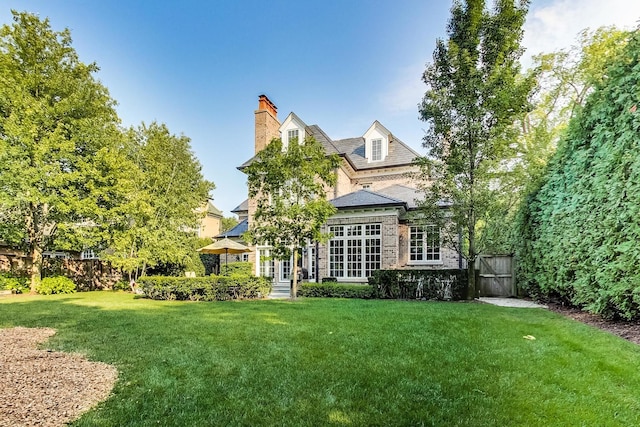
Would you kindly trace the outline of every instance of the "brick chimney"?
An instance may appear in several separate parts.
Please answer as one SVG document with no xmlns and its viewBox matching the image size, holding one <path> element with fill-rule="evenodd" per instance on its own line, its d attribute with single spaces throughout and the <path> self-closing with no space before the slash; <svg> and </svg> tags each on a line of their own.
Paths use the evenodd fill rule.
<svg viewBox="0 0 640 427">
<path fill-rule="evenodd" d="M 258 108 L 255 112 L 255 153 L 257 153 L 266 147 L 266 146 L 272 139 L 280 137 L 279 132 L 280 123 L 277 118 L 277 107 L 270 101 L 266 95 L 260 95 Z"/>
</svg>

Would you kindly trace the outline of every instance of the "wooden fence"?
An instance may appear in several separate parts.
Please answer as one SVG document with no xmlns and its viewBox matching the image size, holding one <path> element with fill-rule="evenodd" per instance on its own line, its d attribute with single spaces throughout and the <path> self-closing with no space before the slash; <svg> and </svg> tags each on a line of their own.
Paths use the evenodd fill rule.
<svg viewBox="0 0 640 427">
<path fill-rule="evenodd" d="M 477 260 L 476 268 L 479 269 L 479 276 L 480 296 L 489 297 L 513 297 L 517 295 L 514 276 L 513 261 L 513 257 L 509 255 L 480 255 Z"/>
</svg>

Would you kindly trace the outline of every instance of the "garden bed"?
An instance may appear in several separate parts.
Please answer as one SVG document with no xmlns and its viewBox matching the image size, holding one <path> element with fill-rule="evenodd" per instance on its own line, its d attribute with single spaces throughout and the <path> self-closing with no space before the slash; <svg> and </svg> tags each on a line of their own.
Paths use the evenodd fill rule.
<svg viewBox="0 0 640 427">
<path fill-rule="evenodd" d="M 0 426 L 62 426 L 78 418 L 81 414 L 108 397 L 117 377 L 117 369 L 104 363 L 90 362 L 80 355 L 39 349 L 39 345 L 55 334 L 56 330 L 48 328 L 29 328 L 17 327 L 8 329 L 0 329 L 0 364 L 2 371 L 0 378 Z"/>
</svg>

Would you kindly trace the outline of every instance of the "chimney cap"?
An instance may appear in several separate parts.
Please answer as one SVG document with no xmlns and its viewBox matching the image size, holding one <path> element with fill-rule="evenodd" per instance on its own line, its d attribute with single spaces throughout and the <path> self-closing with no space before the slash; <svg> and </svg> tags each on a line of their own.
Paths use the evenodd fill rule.
<svg viewBox="0 0 640 427">
<path fill-rule="evenodd" d="M 262 94 L 259 97 L 259 103 L 258 110 L 265 110 L 269 111 L 272 115 L 277 116 L 277 107 L 266 95 Z"/>
</svg>

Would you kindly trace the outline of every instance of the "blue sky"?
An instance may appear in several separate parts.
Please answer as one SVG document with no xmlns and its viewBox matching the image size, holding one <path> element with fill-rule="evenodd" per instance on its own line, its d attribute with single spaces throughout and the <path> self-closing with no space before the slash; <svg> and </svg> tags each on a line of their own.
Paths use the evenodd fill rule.
<svg viewBox="0 0 640 427">
<path fill-rule="evenodd" d="M 74 46 L 83 62 L 96 62 L 101 69 L 98 77 L 118 102 L 118 112 L 125 126 L 156 121 L 166 123 L 171 132 L 191 137 L 193 150 L 202 164 L 205 177 L 215 183 L 214 203 L 226 214 L 246 198 L 245 176 L 235 168 L 253 155 L 253 122 L 258 96 L 264 93 L 276 104 L 281 120 L 292 110 L 308 124 L 317 124 L 334 139 L 361 136 L 374 120 L 378 120 L 402 140 L 420 153 L 424 123 L 418 120 L 417 106 L 425 90 L 419 76 L 431 57 L 437 37 L 444 37 L 451 2 L 416 0 L 332 0 L 314 1 L 256 0 L 183 1 L 177 2 L 121 0 L 101 1 L 24 0 L 1 2 L 0 24 L 11 22 L 10 9 L 25 10 L 49 18 L 54 29 L 70 28 Z M 605 9 L 599 0 L 533 0 L 525 32 L 524 45 L 533 53 L 569 46 L 581 28 L 614 24 L 628 28 L 640 18 L 640 1 L 609 0 Z"/>
</svg>

